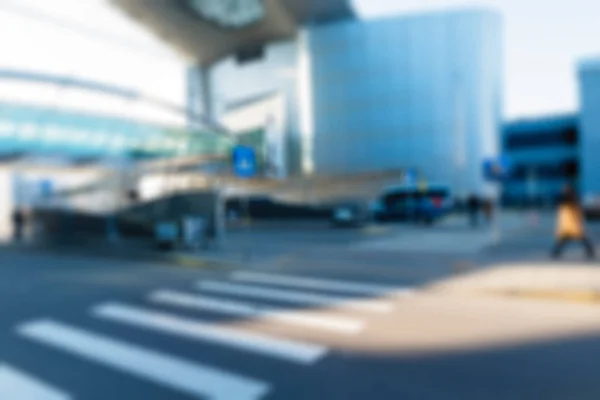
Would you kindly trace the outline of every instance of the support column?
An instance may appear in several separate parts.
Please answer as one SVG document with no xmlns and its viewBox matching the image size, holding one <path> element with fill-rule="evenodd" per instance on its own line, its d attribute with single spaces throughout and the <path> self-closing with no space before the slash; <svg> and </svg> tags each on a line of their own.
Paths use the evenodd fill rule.
<svg viewBox="0 0 600 400">
<path fill-rule="evenodd" d="M 187 75 L 187 105 L 188 109 L 192 115 L 203 115 L 209 119 L 214 119 L 210 79 L 208 69 L 204 67 L 193 66 L 188 68 Z M 200 128 L 200 124 L 190 116 L 188 118 L 188 127 L 191 129 Z"/>
</svg>

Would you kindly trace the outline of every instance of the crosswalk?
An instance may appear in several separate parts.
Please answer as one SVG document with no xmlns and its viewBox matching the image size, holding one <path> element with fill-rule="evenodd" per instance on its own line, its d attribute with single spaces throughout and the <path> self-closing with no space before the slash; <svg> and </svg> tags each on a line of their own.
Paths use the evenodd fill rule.
<svg viewBox="0 0 600 400">
<path fill-rule="evenodd" d="M 272 360 L 276 362 L 306 368 L 323 361 L 332 351 L 327 345 L 289 338 L 282 334 L 266 334 L 257 329 L 243 328 L 227 322 L 215 322 L 213 317 L 228 317 L 227 321 L 243 320 L 278 326 L 292 326 L 295 330 L 318 331 L 333 335 L 351 336 L 363 333 L 370 316 L 385 315 L 394 311 L 394 295 L 409 293 L 409 289 L 382 285 L 236 270 L 225 279 L 193 282 L 185 289 L 162 288 L 146 293 L 141 302 L 130 303 L 112 299 L 92 306 L 86 311 L 92 328 L 80 321 L 73 323 L 53 317 L 25 322 L 15 327 L 16 336 L 30 343 L 115 371 L 193 398 L 254 400 L 263 398 L 277 390 L 277 382 L 236 365 L 225 367 L 160 349 L 154 344 L 138 343 L 129 336 L 123 339 L 97 326 L 118 327 L 119 331 L 149 332 L 175 340 L 243 353 L 246 357 Z M 73 396 L 45 381 L 0 361 L 0 398 L 15 400 L 74 400 Z"/>
<path fill-rule="evenodd" d="M 35 322 L 21 326 L 18 331 L 22 335 L 30 339 L 73 353 L 82 357 L 133 375 L 150 380 L 195 396 L 207 396 L 213 399 L 257 399 L 269 392 L 269 386 L 265 383 L 212 368 L 196 363 L 192 363 L 179 358 L 106 337 L 49 320 Z"/>
<path fill-rule="evenodd" d="M 246 332 L 237 331 L 170 315 L 165 313 L 155 312 L 125 305 L 115 304 L 102 305 L 93 311 L 96 316 L 140 327 L 157 330 L 167 333 L 226 345 L 243 350 L 274 357 L 278 357 L 293 362 L 304 364 L 312 364 L 319 360 L 327 353 L 327 349 L 321 346 L 292 341 Z"/>
<path fill-rule="evenodd" d="M 364 329 L 364 322 L 356 319 L 329 316 L 325 317 L 310 315 L 300 314 L 296 312 L 287 312 L 284 308 L 266 307 L 259 307 L 251 304 L 229 300 L 224 300 L 212 297 L 191 295 L 179 292 L 166 290 L 161 290 L 153 293 L 150 298 L 152 302 L 194 309 L 212 311 L 234 316 L 249 317 L 256 319 L 270 320 L 293 325 L 304 326 L 329 331 L 333 331 L 342 334 L 354 334 L 358 333 Z"/>
<path fill-rule="evenodd" d="M 273 289 L 253 286 L 219 282 L 210 280 L 199 282 L 196 286 L 201 290 L 221 294 L 237 295 L 251 297 L 266 300 L 274 300 L 288 303 L 301 304 L 316 306 L 331 307 L 341 305 L 348 308 L 352 308 L 377 313 L 388 313 L 392 311 L 392 307 L 389 302 L 377 301 L 356 301 L 351 298 L 334 295 L 326 295 L 302 292 L 285 289 Z"/>
<path fill-rule="evenodd" d="M 372 295 L 377 295 L 397 291 L 398 288 L 384 285 L 380 285 L 359 283 L 350 283 L 336 280 L 281 276 L 271 274 L 241 271 L 237 271 L 232 274 L 231 279 L 237 281 L 268 284 L 274 284 L 286 286 L 313 289 L 337 290 L 352 293 Z"/>
</svg>

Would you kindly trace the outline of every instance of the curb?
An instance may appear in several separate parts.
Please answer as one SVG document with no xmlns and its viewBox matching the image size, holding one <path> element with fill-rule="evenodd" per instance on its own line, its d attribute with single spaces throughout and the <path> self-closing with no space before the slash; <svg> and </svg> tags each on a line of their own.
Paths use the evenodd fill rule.
<svg viewBox="0 0 600 400">
<path fill-rule="evenodd" d="M 234 269 L 239 267 L 238 263 L 232 262 L 228 262 L 220 260 L 217 260 L 184 254 L 176 254 L 163 255 L 167 260 L 167 261 L 180 267 L 186 268 L 201 269 Z"/>
<path fill-rule="evenodd" d="M 89 257 L 94 258 L 105 258 L 117 260 L 143 262 L 161 264 L 186 268 L 205 269 L 232 269 L 239 266 L 234 263 L 230 263 L 220 260 L 213 260 L 206 258 L 176 252 L 166 253 L 156 252 L 149 250 L 133 249 L 125 249 L 122 247 L 109 247 L 95 248 L 88 246 L 82 246 L 60 245 L 55 246 L 47 245 L 10 245 L 6 246 L 0 246 L 0 251 L 6 251 L 18 253 L 27 253 L 46 254 Z"/>
<path fill-rule="evenodd" d="M 524 289 L 522 290 L 511 290 L 495 291 L 493 293 L 508 297 L 524 298 L 559 301 L 572 303 L 595 304 L 600 303 L 600 291 L 592 290 L 544 290 L 540 289 L 532 290 Z"/>
</svg>

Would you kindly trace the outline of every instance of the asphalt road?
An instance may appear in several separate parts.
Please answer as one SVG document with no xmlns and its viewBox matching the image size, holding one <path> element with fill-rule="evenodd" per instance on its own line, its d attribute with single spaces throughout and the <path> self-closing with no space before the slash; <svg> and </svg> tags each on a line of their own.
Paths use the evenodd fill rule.
<svg viewBox="0 0 600 400">
<path fill-rule="evenodd" d="M 356 340 L 371 321 L 377 322 L 389 315 L 395 301 L 369 300 L 381 290 L 396 290 L 388 286 L 347 286 L 346 282 L 302 282 L 300 287 L 273 282 L 250 282 L 253 276 L 232 275 L 234 271 L 198 271 L 165 266 L 98 259 L 3 252 L 0 256 L 0 290 L 0 399 L 187 399 L 196 398 L 241 399 L 267 398 L 300 399 L 308 395 L 326 398 L 363 398 L 374 389 L 369 379 L 363 379 L 372 368 L 373 360 L 333 349 L 327 343 L 339 337 Z M 356 384 L 351 387 L 339 384 L 354 376 Z M 305 334 L 315 334 L 314 341 L 300 338 Z M 339 310 L 323 311 L 342 303 Z M 393 388 L 380 388 L 385 393 Z"/>
<path fill-rule="evenodd" d="M 600 399 L 600 326 L 594 325 L 599 309 L 499 300 L 483 300 L 412 292 L 428 279 L 417 273 L 429 264 L 437 280 L 444 276 L 446 255 L 414 255 L 396 262 L 396 271 L 390 261 L 370 273 L 357 265 L 335 258 L 318 263 L 318 255 L 328 253 L 322 240 L 320 248 L 305 259 L 315 261 L 273 264 L 217 270 L 196 270 L 110 259 L 0 252 L 0 399 L 14 400 L 117 399 L 362 399 Z M 331 244 L 339 256 L 345 240 Z M 563 329 L 568 316 L 573 316 L 570 332 Z M 347 252 L 347 260 L 358 257 Z"/>
</svg>

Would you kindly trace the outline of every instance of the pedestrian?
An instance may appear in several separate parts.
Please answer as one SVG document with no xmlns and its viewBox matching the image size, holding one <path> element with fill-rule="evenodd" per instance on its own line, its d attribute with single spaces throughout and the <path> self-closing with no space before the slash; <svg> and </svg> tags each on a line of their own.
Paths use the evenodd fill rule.
<svg viewBox="0 0 600 400">
<path fill-rule="evenodd" d="M 492 199 L 487 198 L 483 200 L 483 204 L 482 207 L 484 216 L 486 221 L 488 225 L 492 225 L 493 219 L 494 207 Z"/>
<path fill-rule="evenodd" d="M 24 211 L 20 208 L 15 208 L 12 213 L 13 231 L 13 238 L 14 242 L 18 243 L 23 241 L 24 233 L 25 218 Z"/>
<path fill-rule="evenodd" d="M 584 246 L 588 259 L 593 259 L 595 256 L 595 251 L 593 246 L 586 234 L 584 224 L 584 215 L 579 200 L 575 191 L 571 186 L 566 186 L 563 191 L 563 195 L 559 205 L 557 216 L 556 238 L 556 242 L 553 247 L 552 252 L 552 257 L 557 258 L 561 256 L 562 251 L 567 244 L 573 241 L 579 242 Z"/>
<path fill-rule="evenodd" d="M 478 226 L 479 218 L 479 214 L 480 202 L 478 198 L 475 194 L 471 194 L 467 200 L 467 209 L 471 226 L 474 227 Z"/>
</svg>

